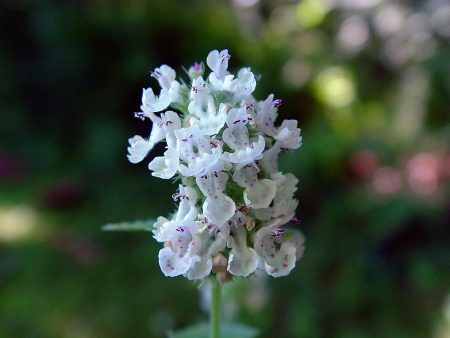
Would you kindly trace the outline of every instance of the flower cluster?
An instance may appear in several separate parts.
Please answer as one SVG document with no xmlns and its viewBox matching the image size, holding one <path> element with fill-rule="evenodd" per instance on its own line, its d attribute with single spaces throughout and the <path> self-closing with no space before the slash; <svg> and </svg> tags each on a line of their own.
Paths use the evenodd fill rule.
<svg viewBox="0 0 450 338">
<path fill-rule="evenodd" d="M 186 71 L 191 81 L 190 86 L 181 80 L 177 82 L 175 70 L 165 64 L 150 73 L 162 87 L 158 96 L 149 88 L 143 90 L 141 112 L 135 113 L 138 118 L 151 120 L 152 128 L 149 138 L 135 136 L 129 139 L 128 158 L 131 163 L 141 162 L 157 143 L 164 140 L 167 144 L 164 155 L 153 159 L 148 166 L 153 176 L 165 179 L 178 178 L 182 181 L 172 198 L 180 203 L 177 211 L 170 220 L 160 216 L 154 226 L 154 239 L 165 244 L 159 253 L 159 262 L 162 272 L 169 277 L 183 275 L 189 279 L 202 279 L 219 270 L 229 276 L 248 276 L 258 270 L 264 270 L 270 275 L 276 277 L 288 275 L 302 255 L 304 239 L 300 232 L 284 229 L 283 225 L 295 220 L 295 212 L 298 202 L 294 197 L 298 180 L 293 174 L 280 172 L 278 168 L 278 154 L 299 148 L 301 144 L 300 130 L 295 120 L 284 120 L 279 126 L 275 125 L 281 100 L 269 95 L 265 101 L 256 101 L 252 95 L 255 89 L 257 80 L 249 68 L 242 68 L 235 77 L 227 70 L 230 57 L 227 50 L 219 51 L 215 50 L 209 53 L 206 64 L 212 70 L 206 78 L 204 64 L 195 64 Z"/>
</svg>

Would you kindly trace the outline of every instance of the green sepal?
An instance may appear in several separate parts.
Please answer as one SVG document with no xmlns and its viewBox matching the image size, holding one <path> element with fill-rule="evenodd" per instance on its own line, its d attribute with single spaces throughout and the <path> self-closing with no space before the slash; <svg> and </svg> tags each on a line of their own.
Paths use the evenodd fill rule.
<svg viewBox="0 0 450 338">
<path fill-rule="evenodd" d="M 231 179 L 229 179 L 226 186 L 225 191 L 225 193 L 229 196 L 238 204 L 244 204 L 244 200 L 243 195 L 245 189 L 240 186 L 235 182 Z"/>
<path fill-rule="evenodd" d="M 215 92 L 211 93 L 211 95 L 217 108 L 220 106 L 220 103 L 227 102 L 229 102 L 231 99 L 233 95 L 231 92 L 227 91 L 217 91 L 219 92 Z"/>
</svg>

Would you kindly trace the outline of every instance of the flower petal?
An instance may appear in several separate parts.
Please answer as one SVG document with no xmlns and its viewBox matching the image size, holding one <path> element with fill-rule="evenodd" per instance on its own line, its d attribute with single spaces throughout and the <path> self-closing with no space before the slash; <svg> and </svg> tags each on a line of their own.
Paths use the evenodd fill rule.
<svg viewBox="0 0 450 338">
<path fill-rule="evenodd" d="M 296 260 L 296 249 L 294 245 L 290 242 L 286 242 L 281 245 L 280 249 L 276 255 L 268 260 L 266 257 L 265 269 L 268 274 L 274 277 L 280 277 L 288 275 L 295 266 Z"/>
<path fill-rule="evenodd" d="M 159 242 L 164 242 L 170 239 L 170 233 L 171 235 L 170 226 L 170 221 L 164 217 L 160 216 L 159 216 L 153 226 L 153 230 L 154 238 Z"/>
<path fill-rule="evenodd" d="M 234 201 L 230 197 L 226 195 L 222 195 L 215 199 L 207 198 L 203 205 L 203 213 L 208 219 L 212 223 L 220 226 L 224 224 L 234 215 L 236 208 Z"/>
<path fill-rule="evenodd" d="M 165 276 L 169 277 L 173 277 L 184 274 L 190 267 L 192 262 L 192 258 L 187 255 L 181 257 L 174 253 L 170 247 L 165 247 L 159 251 L 159 255 L 158 255 L 160 267 Z"/>
<path fill-rule="evenodd" d="M 253 162 L 260 159 L 265 146 L 265 142 L 264 138 L 260 135 L 257 141 L 252 142 L 251 145 L 244 148 L 241 148 L 233 153 L 228 152 L 224 152 L 223 157 L 227 160 L 232 163 L 236 163 L 245 164 Z"/>
<path fill-rule="evenodd" d="M 232 250 L 229 256 L 228 265 L 227 270 L 233 275 L 246 277 L 255 271 L 258 265 L 258 256 L 255 250 L 247 245 L 246 231 L 243 226 L 239 226 L 232 230 L 233 235 L 228 238 L 228 245 Z"/>
<path fill-rule="evenodd" d="M 177 171 L 179 166 L 179 160 L 178 151 L 170 147 L 164 154 L 164 156 L 156 157 L 150 162 L 148 166 L 149 170 L 153 171 L 152 176 L 158 177 L 164 179 L 169 179 L 173 177 Z"/>
<path fill-rule="evenodd" d="M 153 147 L 153 144 L 147 140 L 138 135 L 135 136 L 129 139 L 129 144 L 131 145 L 127 148 L 128 152 L 127 159 L 132 163 L 138 163 L 142 161 L 147 155 Z"/>
<path fill-rule="evenodd" d="M 281 126 L 278 128 L 277 133 L 274 138 L 280 143 L 282 148 L 289 149 L 296 149 L 300 147 L 302 138 L 300 135 L 300 130 L 297 126 L 298 121 L 294 120 L 284 120 Z"/>
<path fill-rule="evenodd" d="M 161 111 L 167 108 L 171 102 L 171 98 L 169 93 L 167 89 L 162 89 L 160 93 L 159 97 L 155 95 L 152 89 L 148 88 L 143 90 L 142 102 L 141 109 L 146 116 L 150 116 L 152 113 Z"/>
<path fill-rule="evenodd" d="M 244 192 L 244 200 L 246 205 L 254 209 L 268 208 L 275 196 L 276 192 L 277 186 L 275 182 L 269 179 L 264 179 L 258 181 L 252 186 L 247 187 Z"/>
</svg>

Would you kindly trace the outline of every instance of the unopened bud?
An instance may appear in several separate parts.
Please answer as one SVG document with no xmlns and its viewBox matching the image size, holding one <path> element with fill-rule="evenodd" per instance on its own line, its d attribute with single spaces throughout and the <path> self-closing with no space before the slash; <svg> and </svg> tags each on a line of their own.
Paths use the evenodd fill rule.
<svg viewBox="0 0 450 338">
<path fill-rule="evenodd" d="M 213 268 L 212 268 L 214 272 L 219 272 L 219 273 L 228 271 L 227 270 L 227 267 L 228 263 L 227 259 L 224 255 L 220 254 L 219 254 L 213 258 Z"/>
<path fill-rule="evenodd" d="M 216 274 L 217 281 L 219 281 L 221 283 L 229 282 L 232 281 L 233 277 L 230 273 L 226 272 L 220 272 Z"/>
<path fill-rule="evenodd" d="M 250 231 L 255 227 L 255 222 L 253 218 L 249 216 L 247 216 L 246 223 L 246 228 L 249 232 Z"/>
<path fill-rule="evenodd" d="M 192 115 L 188 115 L 184 120 L 183 123 L 183 127 L 186 128 L 190 127 L 191 125 L 190 120 L 192 117 Z"/>
</svg>

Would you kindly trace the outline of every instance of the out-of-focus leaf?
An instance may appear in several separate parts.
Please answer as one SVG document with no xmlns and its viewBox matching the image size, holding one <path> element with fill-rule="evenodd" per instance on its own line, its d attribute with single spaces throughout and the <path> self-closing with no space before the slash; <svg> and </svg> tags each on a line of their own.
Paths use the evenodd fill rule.
<svg viewBox="0 0 450 338">
<path fill-rule="evenodd" d="M 258 333 L 256 329 L 243 324 L 231 323 L 223 323 L 220 328 L 220 338 L 251 338 L 255 337 Z M 209 338 L 210 332 L 210 327 L 208 323 L 203 323 L 188 327 L 179 331 L 167 334 L 169 338 Z"/>
<path fill-rule="evenodd" d="M 129 221 L 118 223 L 114 223 L 103 225 L 102 228 L 103 231 L 152 231 L 155 220 L 138 220 L 136 221 Z"/>
</svg>

